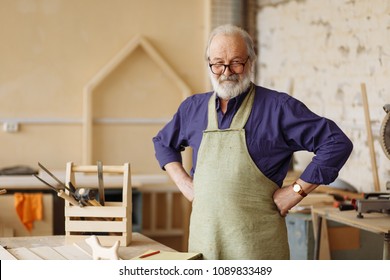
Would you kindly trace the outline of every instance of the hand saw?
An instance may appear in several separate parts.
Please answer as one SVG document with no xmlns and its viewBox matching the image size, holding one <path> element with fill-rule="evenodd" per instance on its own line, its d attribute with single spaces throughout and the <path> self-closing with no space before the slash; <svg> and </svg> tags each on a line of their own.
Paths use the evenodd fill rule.
<svg viewBox="0 0 390 280">
<path fill-rule="evenodd" d="M 101 161 L 98 161 L 97 164 L 98 175 L 99 195 L 99 202 L 101 206 L 104 206 L 105 202 L 104 188 L 103 179 L 103 166 Z"/>
<path fill-rule="evenodd" d="M 73 196 L 66 194 L 63 190 L 59 190 L 55 187 L 48 183 L 46 181 L 34 174 L 32 175 L 34 176 L 43 183 L 52 189 L 56 192 L 58 196 L 66 200 L 70 203 L 75 206 L 78 206 L 79 204 L 79 203 Z"/>
<path fill-rule="evenodd" d="M 72 194 L 74 195 L 75 189 L 73 188 L 71 188 L 67 186 L 62 182 L 59 179 L 40 163 L 38 162 L 39 167 L 40 167 L 49 175 L 57 182 L 66 189 Z"/>
</svg>

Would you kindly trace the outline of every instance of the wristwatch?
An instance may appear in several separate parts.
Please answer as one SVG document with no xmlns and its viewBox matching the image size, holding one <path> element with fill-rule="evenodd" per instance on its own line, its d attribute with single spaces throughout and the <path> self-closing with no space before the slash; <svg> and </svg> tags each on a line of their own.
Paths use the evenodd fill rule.
<svg viewBox="0 0 390 280">
<path fill-rule="evenodd" d="M 303 197 L 306 197 L 307 195 L 302 188 L 302 186 L 297 183 L 294 183 L 293 186 L 294 193 L 295 192 L 299 194 Z"/>
</svg>

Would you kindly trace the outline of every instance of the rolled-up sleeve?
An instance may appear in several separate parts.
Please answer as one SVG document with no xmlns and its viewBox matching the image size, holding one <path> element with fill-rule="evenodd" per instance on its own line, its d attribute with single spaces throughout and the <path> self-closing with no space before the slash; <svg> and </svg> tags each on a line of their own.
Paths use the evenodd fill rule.
<svg viewBox="0 0 390 280">
<path fill-rule="evenodd" d="M 184 137 L 184 134 L 182 130 L 186 126 L 182 125 L 185 120 L 183 117 L 185 110 L 186 104 L 185 100 L 180 106 L 178 110 L 170 122 L 165 125 L 163 129 L 159 131 L 157 135 L 152 139 L 154 145 L 155 153 L 156 158 L 160 166 L 163 170 L 165 165 L 171 162 L 182 162 L 182 158 L 181 153 L 187 145 L 187 141 Z"/>
<path fill-rule="evenodd" d="M 303 172 L 300 178 L 305 181 L 314 184 L 331 184 L 337 177 L 340 170 L 346 162 L 352 151 L 353 145 L 349 138 L 344 133 L 333 121 L 317 115 L 312 112 L 301 102 L 291 98 L 285 103 L 282 123 L 284 135 L 291 145 L 295 146 L 296 150 L 306 150 L 314 153 L 315 155 Z"/>
</svg>

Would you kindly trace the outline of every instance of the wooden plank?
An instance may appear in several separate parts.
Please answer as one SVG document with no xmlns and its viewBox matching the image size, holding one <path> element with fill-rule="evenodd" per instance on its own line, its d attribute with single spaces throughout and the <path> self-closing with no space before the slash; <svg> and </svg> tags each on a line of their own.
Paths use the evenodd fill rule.
<svg viewBox="0 0 390 280">
<path fill-rule="evenodd" d="M 71 172 L 88 173 L 97 173 L 97 166 L 95 165 L 74 165 L 73 164 Z M 103 172 L 106 173 L 112 173 L 123 174 L 124 172 L 124 168 L 123 166 L 113 165 L 104 165 L 103 168 Z"/>
<path fill-rule="evenodd" d="M 322 221 L 321 229 L 320 242 L 320 248 L 319 259 L 322 260 L 330 260 L 331 258 L 330 254 L 330 250 L 328 234 L 327 222 L 325 218 L 323 218 Z"/>
<path fill-rule="evenodd" d="M 84 240 L 74 242 L 73 245 L 86 254 L 92 258 L 92 248 L 85 242 L 85 238 Z"/>
<path fill-rule="evenodd" d="M 41 260 L 43 259 L 31 251 L 27 248 L 23 247 L 19 247 L 19 248 L 8 249 L 9 252 L 13 255 L 19 260 Z"/>
<path fill-rule="evenodd" d="M 314 211 L 325 218 L 351 226 L 355 227 L 375 233 L 382 234 L 390 233 L 390 218 L 388 215 L 380 213 L 373 213 L 365 214 L 365 217 L 363 219 L 357 218 L 357 211 L 340 211 L 338 208 L 326 207 L 323 208 L 315 208 L 311 211 Z"/>
<path fill-rule="evenodd" d="M 376 192 L 380 192 L 380 186 L 378 174 L 378 170 L 376 160 L 373 138 L 372 133 L 371 121 L 370 117 L 366 87 L 364 83 L 362 83 L 361 86 L 362 96 L 364 109 L 367 134 L 368 139 L 367 140 L 369 146 L 370 152 L 371 163 L 373 179 L 374 181 L 374 189 Z"/>
<path fill-rule="evenodd" d="M 88 221 L 79 220 L 75 221 L 66 221 L 65 226 L 67 230 L 67 231 L 74 232 L 126 232 L 126 222 L 124 221 Z"/>
<path fill-rule="evenodd" d="M 53 248 L 46 246 L 41 246 L 43 247 L 38 247 L 30 248 L 28 249 L 37 255 L 41 258 L 45 260 L 66 260 L 66 258 L 64 257 L 55 250 Z"/>
<path fill-rule="evenodd" d="M 316 208 L 312 207 L 311 210 L 311 215 L 313 227 L 313 235 L 315 240 L 317 240 L 318 236 L 317 229 L 318 231 L 318 219 L 319 221 L 318 213 L 317 213 L 314 211 L 312 211 Z"/>
<path fill-rule="evenodd" d="M 2 246 L 0 246 L 0 260 L 17 260 L 17 258 Z"/>
<path fill-rule="evenodd" d="M 96 206 L 87 206 L 83 207 L 73 206 L 66 206 L 65 209 L 65 216 L 72 217 L 114 217 L 121 218 L 126 217 L 126 207 L 122 207 L 121 205 L 119 206 L 106 206 L 102 207 Z"/>
<path fill-rule="evenodd" d="M 63 246 L 53 247 L 53 249 L 63 256 L 65 259 L 72 260 L 90 260 L 93 258 L 87 254 L 79 249 L 75 246 L 71 245 L 65 245 Z"/>
</svg>

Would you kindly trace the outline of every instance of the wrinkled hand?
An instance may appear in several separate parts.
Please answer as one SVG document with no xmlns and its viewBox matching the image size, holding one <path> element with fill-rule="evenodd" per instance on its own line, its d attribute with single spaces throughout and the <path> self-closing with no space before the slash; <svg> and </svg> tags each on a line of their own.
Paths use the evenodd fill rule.
<svg viewBox="0 0 390 280">
<path fill-rule="evenodd" d="M 284 187 L 279 189 L 274 192 L 273 196 L 274 202 L 278 208 L 282 217 L 284 217 L 288 214 L 289 210 L 295 206 L 297 204 L 303 199 L 302 196 L 294 192 L 291 186 L 287 186 L 289 187 Z"/>
<path fill-rule="evenodd" d="M 166 171 L 177 186 L 183 194 L 190 202 L 193 201 L 194 197 L 194 193 L 193 180 L 185 170 L 180 162 L 172 162 L 165 165 L 165 167 Z"/>
</svg>

